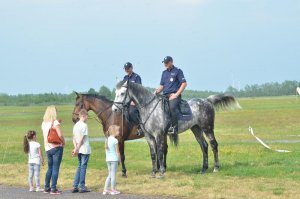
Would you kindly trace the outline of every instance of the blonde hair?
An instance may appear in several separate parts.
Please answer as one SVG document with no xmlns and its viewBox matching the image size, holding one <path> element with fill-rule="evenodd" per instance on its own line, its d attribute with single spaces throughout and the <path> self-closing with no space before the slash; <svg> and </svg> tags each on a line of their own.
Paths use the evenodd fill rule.
<svg viewBox="0 0 300 199">
<path fill-rule="evenodd" d="M 56 120 L 57 118 L 57 111 L 55 106 L 53 105 L 49 106 L 48 106 L 45 112 L 43 119 L 44 122 L 51 122 Z"/>
<path fill-rule="evenodd" d="M 81 109 L 78 115 L 80 116 L 78 117 L 87 116 L 88 114 L 88 113 L 85 109 Z"/>
<path fill-rule="evenodd" d="M 118 130 L 119 132 L 120 126 L 116 125 L 112 125 L 110 126 L 109 127 L 106 133 L 106 134 L 108 138 L 110 135 L 115 135 Z M 109 148 L 107 143 L 107 139 L 106 138 L 105 145 L 105 149 L 108 150 Z"/>
</svg>

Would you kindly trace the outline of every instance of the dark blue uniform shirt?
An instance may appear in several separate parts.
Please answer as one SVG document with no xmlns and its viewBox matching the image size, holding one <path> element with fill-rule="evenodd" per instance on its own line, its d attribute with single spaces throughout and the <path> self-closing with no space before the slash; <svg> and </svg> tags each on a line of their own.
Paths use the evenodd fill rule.
<svg viewBox="0 0 300 199">
<path fill-rule="evenodd" d="M 176 93 L 179 89 L 182 83 L 186 82 L 186 80 L 182 71 L 182 70 L 174 66 L 172 66 L 172 68 L 168 70 L 163 71 L 160 84 L 161 85 L 164 87 L 163 91 L 163 95 L 164 94 Z"/>
<path fill-rule="evenodd" d="M 133 72 L 130 77 L 127 75 L 125 75 L 123 80 L 128 80 L 128 78 L 130 82 L 133 82 L 138 84 L 142 84 L 141 77 L 137 74 Z"/>
</svg>

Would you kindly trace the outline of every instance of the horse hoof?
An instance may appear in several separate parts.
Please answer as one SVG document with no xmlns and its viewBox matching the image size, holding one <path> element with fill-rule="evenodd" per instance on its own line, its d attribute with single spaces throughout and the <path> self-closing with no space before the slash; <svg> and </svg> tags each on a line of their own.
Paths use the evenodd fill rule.
<svg viewBox="0 0 300 199">
<path fill-rule="evenodd" d="M 160 173 L 160 175 L 156 178 L 161 179 L 165 177 L 166 176 L 162 173 Z"/>
<path fill-rule="evenodd" d="M 215 173 L 219 172 L 219 168 L 214 168 L 213 172 Z"/>
<path fill-rule="evenodd" d="M 200 173 L 202 174 L 202 175 L 206 173 L 207 169 L 202 169 Z"/>
<path fill-rule="evenodd" d="M 127 178 L 127 175 L 126 174 L 122 174 L 122 178 Z"/>
<path fill-rule="evenodd" d="M 156 178 L 156 174 L 157 173 L 153 172 L 152 171 L 151 178 Z"/>
</svg>

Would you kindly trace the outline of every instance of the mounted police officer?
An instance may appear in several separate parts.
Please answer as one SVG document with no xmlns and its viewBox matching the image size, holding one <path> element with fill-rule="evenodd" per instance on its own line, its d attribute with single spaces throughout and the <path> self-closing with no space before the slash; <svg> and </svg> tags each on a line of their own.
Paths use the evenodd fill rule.
<svg viewBox="0 0 300 199">
<path fill-rule="evenodd" d="M 162 62 L 165 66 L 166 70 L 163 71 L 159 88 L 154 92 L 157 94 L 163 91 L 163 95 L 164 95 L 169 99 L 169 103 L 171 115 L 171 126 L 168 133 L 171 134 L 177 134 L 178 132 L 178 123 L 179 107 L 181 99 L 181 95 L 187 85 L 187 83 L 183 73 L 182 70 L 174 66 L 172 57 L 168 56 L 166 56 Z"/>
<path fill-rule="evenodd" d="M 143 133 L 141 129 L 140 124 L 139 113 L 134 103 L 135 102 L 131 102 L 129 109 L 129 116 L 130 120 L 133 124 L 137 125 L 137 135 L 139 136 Z M 127 80 L 131 82 L 137 83 L 138 84 L 142 84 L 142 82 L 141 77 L 137 74 L 133 72 L 133 66 L 130 62 L 126 62 L 124 65 L 124 69 L 127 74 L 128 75 L 125 75 L 123 80 Z"/>
</svg>

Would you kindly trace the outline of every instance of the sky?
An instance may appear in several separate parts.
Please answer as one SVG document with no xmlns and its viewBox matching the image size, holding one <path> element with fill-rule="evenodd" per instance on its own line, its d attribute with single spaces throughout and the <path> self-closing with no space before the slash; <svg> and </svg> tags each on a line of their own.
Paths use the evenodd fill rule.
<svg viewBox="0 0 300 199">
<path fill-rule="evenodd" d="M 166 55 L 172 56 L 174 60 L 174 65 L 182 69 L 188 83 L 187 89 L 202 90 L 225 91 L 229 85 L 242 89 L 246 84 L 259 84 L 269 82 L 282 82 L 286 80 L 294 80 L 299 81 L 300 65 L 300 0 L 161 0 L 1 0 L 0 8 L 0 93 L 15 94 L 24 94 L 52 92 L 57 93 L 69 93 L 74 90 L 81 92 L 94 88 L 98 90 L 103 84 L 112 89 L 115 85 L 118 79 L 122 79 L 125 74 L 123 67 L 124 63 L 128 61 L 133 64 L 135 72 L 141 75 L 144 86 L 158 87 L 164 66 L 161 62 Z"/>
</svg>

